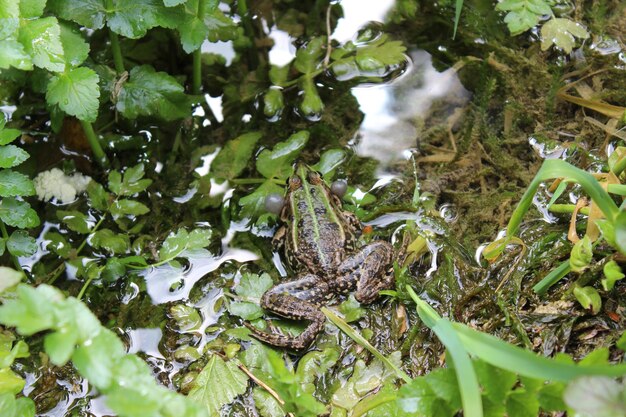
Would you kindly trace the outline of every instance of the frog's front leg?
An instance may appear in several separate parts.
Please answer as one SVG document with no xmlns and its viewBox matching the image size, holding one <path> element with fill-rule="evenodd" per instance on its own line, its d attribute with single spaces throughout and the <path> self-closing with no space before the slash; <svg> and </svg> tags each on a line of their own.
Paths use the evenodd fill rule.
<svg viewBox="0 0 626 417">
<path fill-rule="evenodd" d="M 246 323 L 246 325 L 252 332 L 254 337 L 269 344 L 276 346 L 285 347 L 299 350 L 308 347 L 323 328 L 325 320 L 325 316 L 319 309 L 332 295 L 328 284 L 321 278 L 312 274 L 307 274 L 297 279 L 280 284 L 266 291 L 261 299 L 261 305 L 264 309 L 286 318 L 297 320 L 307 320 L 311 322 L 299 336 L 292 337 L 277 333 L 263 332 Z"/>
<path fill-rule="evenodd" d="M 336 287 L 333 291 L 344 293 L 355 290 L 355 297 L 360 303 L 369 304 L 377 299 L 381 290 L 393 288 L 394 284 L 393 266 L 392 264 L 393 248 L 390 243 L 383 241 L 375 241 L 360 249 L 360 250 L 345 260 L 339 267 L 337 272 L 338 278 L 335 282 Z"/>
</svg>

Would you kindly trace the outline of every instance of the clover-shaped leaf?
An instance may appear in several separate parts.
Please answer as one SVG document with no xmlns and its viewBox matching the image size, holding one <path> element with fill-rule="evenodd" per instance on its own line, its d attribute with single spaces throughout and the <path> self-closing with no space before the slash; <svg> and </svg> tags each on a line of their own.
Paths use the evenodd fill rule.
<svg viewBox="0 0 626 417">
<path fill-rule="evenodd" d="M 575 45 L 576 38 L 585 39 L 589 37 L 589 34 L 583 26 L 571 20 L 564 18 L 553 18 L 542 26 L 541 31 L 542 40 L 541 45 L 542 50 L 547 50 L 553 45 L 561 49 L 566 53 L 570 53 Z"/>
</svg>

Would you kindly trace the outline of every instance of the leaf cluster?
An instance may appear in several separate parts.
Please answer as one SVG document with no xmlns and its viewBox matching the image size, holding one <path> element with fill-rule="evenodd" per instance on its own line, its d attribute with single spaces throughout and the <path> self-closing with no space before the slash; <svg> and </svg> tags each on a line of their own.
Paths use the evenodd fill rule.
<svg viewBox="0 0 626 417">
<path fill-rule="evenodd" d="M 35 194 L 34 184 L 29 177 L 13 169 L 29 158 L 29 154 L 21 148 L 12 143 L 22 134 L 19 130 L 6 127 L 6 116 L 0 112 L 0 223 L 2 234 L 0 238 L 0 256 L 7 250 L 13 257 L 30 256 L 37 250 L 35 241 L 24 229 L 36 227 L 40 224 L 39 216 L 23 198 Z M 9 235 L 6 225 L 16 229 Z"/>
<path fill-rule="evenodd" d="M 193 417 L 207 416 L 206 411 L 190 400 L 171 391 L 156 382 L 149 367 L 136 355 L 127 354 L 123 344 L 112 331 L 102 326 L 89 308 L 74 297 L 67 298 L 56 288 L 46 285 L 35 288 L 25 284 L 19 284 L 10 298 L 5 300 L 0 309 L 0 321 L 3 325 L 15 327 L 19 333 L 26 336 L 44 331 L 48 332 L 44 338 L 44 349 L 53 364 L 61 366 L 71 360 L 78 372 L 84 377 L 106 397 L 107 405 L 119 416 L 136 417 L 145 415 L 171 417 L 183 415 Z"/>
<path fill-rule="evenodd" d="M 277 118 L 286 106 L 282 89 L 297 85 L 300 91 L 301 98 L 298 108 L 302 115 L 310 120 L 319 120 L 323 111 L 324 106 L 314 79 L 325 71 L 330 69 L 338 80 L 345 81 L 360 77 L 372 82 L 380 81 L 393 71 L 406 63 L 405 53 L 406 49 L 400 41 L 391 41 L 386 33 L 376 37 L 368 32 L 368 36 L 360 36 L 357 43 L 349 42 L 331 51 L 327 51 L 328 45 L 326 37 L 318 37 L 311 39 L 304 45 L 297 50 L 295 59 L 284 67 L 272 66 L 269 72 L 269 78 L 272 84 L 265 93 L 263 99 L 264 114 L 270 118 Z"/>
<path fill-rule="evenodd" d="M 585 39 L 589 37 L 587 30 L 580 24 L 566 18 L 555 18 L 551 8 L 558 3 L 552 0 L 502 0 L 496 6 L 496 10 L 508 12 L 503 19 L 509 30 L 513 36 L 523 33 L 537 26 L 546 16 L 550 16 L 549 20 L 542 25 L 541 32 L 542 41 L 541 46 L 542 50 L 547 50 L 553 45 L 566 53 L 570 53 L 574 47 L 576 38 Z"/>
</svg>

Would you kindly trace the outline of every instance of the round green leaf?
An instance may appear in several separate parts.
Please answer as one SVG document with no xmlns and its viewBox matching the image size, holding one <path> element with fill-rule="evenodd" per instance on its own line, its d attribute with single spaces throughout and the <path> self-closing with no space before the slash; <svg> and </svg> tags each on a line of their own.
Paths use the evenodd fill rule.
<svg viewBox="0 0 626 417">
<path fill-rule="evenodd" d="M 215 178 L 228 179 L 236 178 L 246 167 L 255 149 L 255 145 L 262 136 L 261 132 L 249 132 L 227 142 L 217 155 L 211 164 L 211 173 Z"/>
<path fill-rule="evenodd" d="M 10 197 L 0 200 L 0 218 L 5 224 L 23 229 L 37 226 L 41 223 L 36 212 L 36 211 L 32 209 L 28 203 Z"/>
<path fill-rule="evenodd" d="M 19 257 L 25 257 L 33 255 L 37 250 L 37 245 L 35 239 L 30 236 L 24 231 L 20 230 L 15 230 L 9 238 L 6 244 L 8 251 L 13 255 Z"/>
<path fill-rule="evenodd" d="M 98 115 L 99 98 L 100 94 L 98 83 L 100 77 L 90 68 L 80 67 L 56 76 L 52 78 L 48 85 L 48 89 L 46 95 L 46 99 L 49 104 L 58 104 L 61 109 L 68 114 L 75 116 L 79 119 L 84 121 L 91 122 L 95 121 Z"/>
<path fill-rule="evenodd" d="M 65 61 L 63 48 L 60 38 L 60 27 L 56 17 L 46 17 L 32 20 L 24 20 L 19 30 L 18 40 L 23 46 L 25 51 L 32 59 L 33 63 L 37 66 L 53 72 L 62 72 L 65 68 Z"/>
<path fill-rule="evenodd" d="M 0 168 L 10 168 L 16 166 L 20 164 L 29 158 L 29 154 L 25 151 L 17 146 L 13 145 L 7 145 L 5 146 L 0 146 Z"/>
<path fill-rule="evenodd" d="M 271 151 L 268 149 L 263 150 L 258 156 L 256 166 L 258 171 L 266 178 L 273 178 L 286 179 L 293 171 L 292 162 L 305 146 L 309 138 L 309 131 L 299 131 L 289 137 L 286 141 L 278 143 Z"/>
<path fill-rule="evenodd" d="M 35 191 L 33 183 L 26 175 L 8 169 L 0 171 L 0 196 L 4 197 L 17 196 L 27 196 L 34 195 Z"/>
</svg>

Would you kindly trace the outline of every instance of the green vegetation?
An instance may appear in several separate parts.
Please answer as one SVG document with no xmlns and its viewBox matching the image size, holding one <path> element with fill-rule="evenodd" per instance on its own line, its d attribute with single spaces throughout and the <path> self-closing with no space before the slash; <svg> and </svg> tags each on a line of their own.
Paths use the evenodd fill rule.
<svg viewBox="0 0 626 417">
<path fill-rule="evenodd" d="M 553 413 L 600 417 L 623 416 L 626 410 L 624 310 L 626 242 L 626 83 L 623 76 L 624 3 L 608 0 L 576 5 L 549 0 L 447 0 L 436 2 L 397 0 L 382 24 L 368 23 L 347 42 L 332 38 L 344 11 L 341 4 L 324 0 L 291 1 L 137 0 L 0 0 L 0 401 L 0 416 L 33 417 L 55 410 L 68 416 L 102 412 L 123 416 L 372 416 L 535 416 Z M 261 296 L 278 282 L 300 274 L 276 249 L 281 219 L 264 208 L 268 195 L 284 195 L 296 161 L 304 161 L 321 174 L 325 182 L 348 180 L 342 207 L 366 222 L 355 242 L 357 248 L 379 238 L 393 243 L 396 289 L 383 291 L 378 302 L 363 307 L 350 295 L 322 308 L 327 326 L 308 351 L 294 354 L 253 340 L 244 324 L 296 336 L 304 323 L 272 318 L 260 307 Z M 363 116 L 352 88 L 386 83 L 387 113 L 376 138 L 392 143 L 408 132 L 407 158 L 384 163 L 362 154 Z M 453 98 L 431 92 L 430 64 L 461 82 Z M 292 42 L 291 59 L 276 65 L 269 54 L 281 35 Z"/>
</svg>

